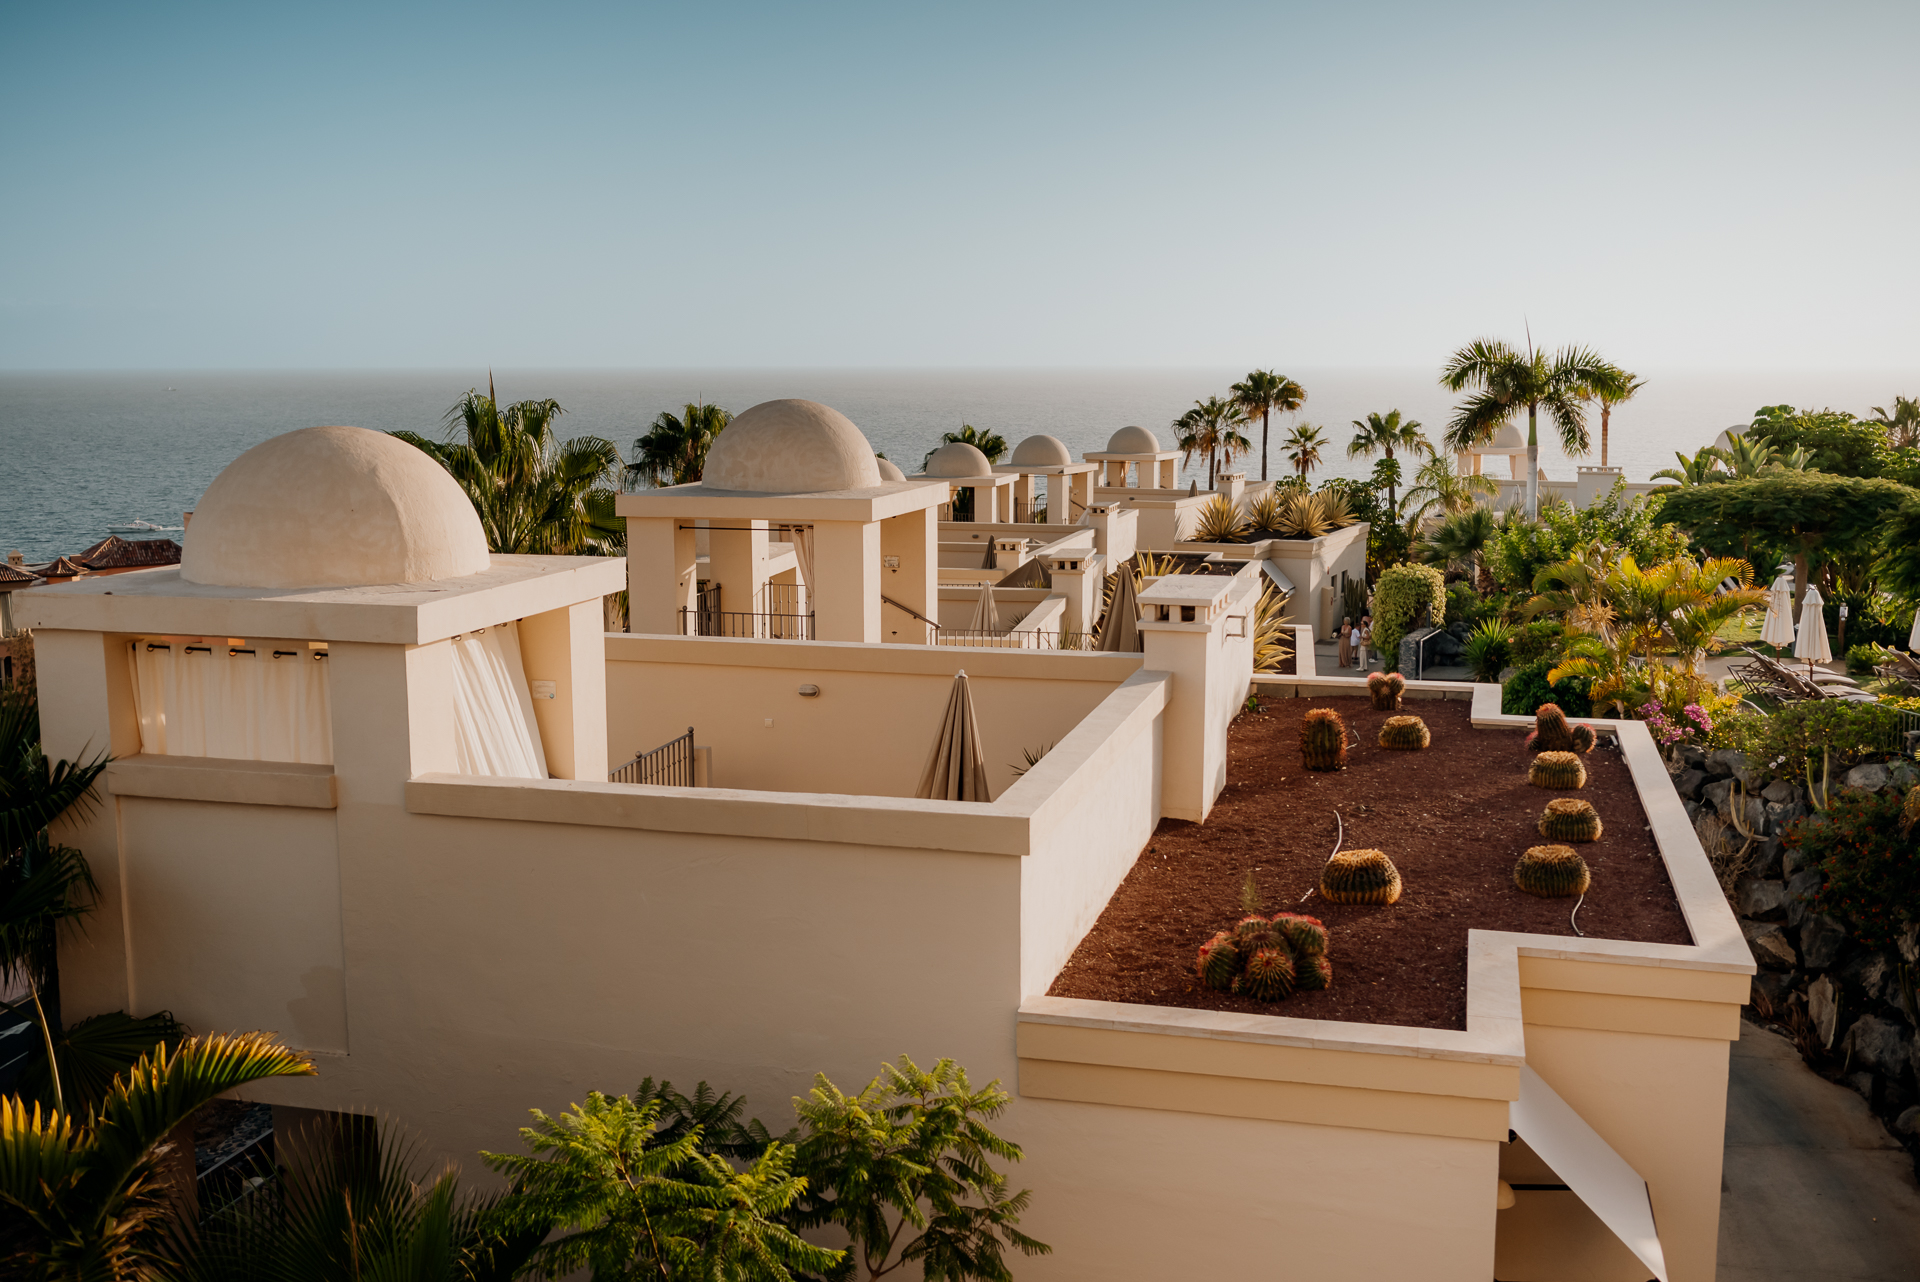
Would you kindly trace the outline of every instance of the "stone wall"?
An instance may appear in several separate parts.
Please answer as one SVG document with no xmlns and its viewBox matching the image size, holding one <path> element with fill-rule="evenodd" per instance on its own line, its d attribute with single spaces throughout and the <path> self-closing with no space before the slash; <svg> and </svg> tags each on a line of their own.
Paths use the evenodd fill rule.
<svg viewBox="0 0 1920 1282">
<path fill-rule="evenodd" d="M 1920 976 L 1920 924 L 1909 925 L 1892 952 L 1870 949 L 1853 940 L 1844 921 L 1813 911 L 1810 902 L 1822 886 L 1823 874 L 1789 839 L 1795 821 L 1819 822 L 1804 785 L 1784 779 L 1763 780 L 1740 752 L 1678 748 L 1669 762 L 1675 786 L 1722 880 L 1759 967 L 1753 986 L 1755 1011 L 1792 1032 L 1812 1067 L 1859 1092 L 1920 1161 L 1920 1041 L 1913 992 L 1901 975 Z M 1856 766 L 1834 785 L 1874 791 L 1920 785 L 1920 772 L 1908 761 Z"/>
</svg>

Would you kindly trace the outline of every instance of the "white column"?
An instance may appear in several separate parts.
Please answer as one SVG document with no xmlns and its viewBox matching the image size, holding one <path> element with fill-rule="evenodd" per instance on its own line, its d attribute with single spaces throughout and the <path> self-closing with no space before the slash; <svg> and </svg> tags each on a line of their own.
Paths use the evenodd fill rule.
<svg viewBox="0 0 1920 1282">
<path fill-rule="evenodd" d="M 938 530 L 936 509 L 932 507 L 886 519 L 880 523 L 881 594 L 931 620 L 938 619 Z M 923 643 L 932 640 L 923 621 L 889 607 L 883 611 L 884 641 L 900 643 Z M 897 560 L 897 565 L 886 564 L 891 559 Z"/>
<path fill-rule="evenodd" d="M 692 607 L 696 567 L 696 531 L 681 526 L 692 524 L 676 518 L 628 518 L 629 629 L 634 633 L 676 634 L 685 631 L 678 611 Z"/>
<path fill-rule="evenodd" d="M 1177 459 L 1170 458 L 1158 460 L 1159 488 L 1174 488 L 1177 482 Z"/>
<path fill-rule="evenodd" d="M 882 640 L 880 563 L 881 545 L 880 523 L 824 521 L 815 523 L 815 567 L 819 582 L 813 594 L 816 639 L 877 643 Z"/>
<path fill-rule="evenodd" d="M 1034 514 L 1036 492 L 1035 477 L 1029 473 L 1020 473 L 1014 483 L 1013 490 L 1012 520 L 1031 520 Z"/>
<path fill-rule="evenodd" d="M 764 587 L 769 576 L 769 522 L 765 520 L 738 521 L 730 519 L 725 525 L 709 528 L 710 576 L 721 588 L 720 610 L 728 612 L 755 613 L 763 611 L 765 606 Z"/>
<path fill-rule="evenodd" d="M 609 768 L 606 719 L 606 641 L 597 600 L 525 617 L 518 625 L 525 676 L 533 692 L 533 706 L 551 777 L 604 782 Z"/>
</svg>

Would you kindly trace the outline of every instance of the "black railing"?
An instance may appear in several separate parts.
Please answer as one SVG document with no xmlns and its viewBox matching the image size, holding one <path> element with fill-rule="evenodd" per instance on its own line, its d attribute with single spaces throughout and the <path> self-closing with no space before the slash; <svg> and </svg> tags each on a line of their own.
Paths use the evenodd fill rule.
<svg viewBox="0 0 1920 1282">
<path fill-rule="evenodd" d="M 741 612 L 694 610 L 683 609 L 678 612 L 682 635 L 760 639 L 814 639 L 814 613 L 786 614 L 766 612 Z"/>
<path fill-rule="evenodd" d="M 637 754 L 632 760 L 610 772 L 609 782 L 691 787 L 696 786 L 694 732 L 690 726 L 685 734 L 653 750 Z"/>
</svg>

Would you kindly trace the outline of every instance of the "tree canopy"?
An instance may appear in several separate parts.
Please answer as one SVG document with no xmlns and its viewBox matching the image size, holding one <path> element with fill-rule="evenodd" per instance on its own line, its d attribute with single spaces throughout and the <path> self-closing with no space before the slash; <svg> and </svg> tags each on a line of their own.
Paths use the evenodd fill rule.
<svg viewBox="0 0 1920 1282">
<path fill-rule="evenodd" d="M 1747 435 L 1763 439 L 1782 455 L 1790 454 L 1796 446 L 1807 450 L 1812 469 L 1850 477 L 1875 477 L 1887 474 L 1893 462 L 1888 429 L 1880 424 L 1858 420 L 1853 415 L 1832 409 L 1800 410 L 1786 404 L 1763 407 L 1755 413 Z"/>
<path fill-rule="evenodd" d="M 1799 556 L 1850 556 L 1878 546 L 1886 521 L 1898 508 L 1920 497 L 1909 488 L 1887 479 L 1836 475 L 1827 472 L 1782 470 L 1675 490 L 1659 498 L 1658 518 L 1689 530 L 1699 546 L 1716 555 L 1738 555 L 1751 562 L 1771 551 Z"/>
</svg>

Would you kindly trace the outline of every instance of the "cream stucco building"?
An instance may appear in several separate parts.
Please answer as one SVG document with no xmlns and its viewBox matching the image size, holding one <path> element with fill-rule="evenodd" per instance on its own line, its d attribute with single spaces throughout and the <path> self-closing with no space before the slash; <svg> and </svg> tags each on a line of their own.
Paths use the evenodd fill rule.
<svg viewBox="0 0 1920 1282">
<path fill-rule="evenodd" d="M 358 428 L 311 428 L 272 440 L 235 460 L 197 507 L 181 566 L 25 591 L 14 605 L 36 636 L 46 749 L 57 758 L 112 751 L 104 804 L 61 835 L 88 854 L 102 891 L 89 931 L 62 944 L 62 981 L 70 1012 L 170 1009 L 198 1030 L 268 1028 L 315 1056 L 321 1075 L 248 1088 L 278 1109 L 385 1113 L 476 1174 L 475 1151 L 508 1148 L 529 1106 L 559 1111 L 591 1089 L 628 1090 L 645 1074 L 739 1090 L 769 1120 L 820 1071 L 854 1084 L 893 1056 L 952 1057 L 1016 1093 L 1003 1126 L 1029 1153 L 1014 1177 L 1036 1193 L 1025 1227 L 1055 1251 L 1015 1266 L 1021 1278 L 1167 1279 L 1257 1270 L 1346 1279 L 1661 1278 L 1708 1282 L 1713 1275 L 1727 1056 L 1753 963 L 1642 726 L 1616 726 L 1695 943 L 1684 946 L 1472 932 L 1466 1029 L 1413 1029 L 1048 998 L 1047 989 L 1163 817 L 1204 822 L 1227 780 L 1226 726 L 1256 682 L 1266 698 L 1355 689 L 1314 675 L 1255 677 L 1249 616 L 1268 577 L 1254 560 L 1228 573 L 1159 577 L 1139 594 L 1139 653 L 937 644 L 945 592 L 980 597 L 955 560 L 988 552 L 937 520 L 954 478 L 886 476 L 856 427 L 822 405 L 780 401 L 743 413 L 717 442 L 703 483 L 623 497 L 629 560 L 490 555 L 458 487 L 412 447 Z M 1094 493 L 1088 525 L 1034 525 L 1005 554 L 1050 568 L 1032 602 L 1068 631 L 1098 617 L 1100 578 L 1133 555 L 1141 516 Z M 923 800 L 914 783 L 960 668 L 966 669 L 987 743 L 992 801 Z M 786 573 L 813 630 L 702 634 L 702 563 L 722 613 L 769 617 L 767 589 Z M 613 782 L 610 772 L 688 731 L 704 755 L 697 777 L 671 783 Z M 1477 723 L 1500 725 L 1496 690 L 1416 682 L 1412 697 L 1474 697 Z M 629 590 L 634 632 L 603 633 L 601 597 Z M 1505 1191 L 1528 1182 L 1569 1186 L 1553 1200 Z M 1047 744 L 1039 764 L 1015 776 L 1020 750 Z"/>
</svg>

